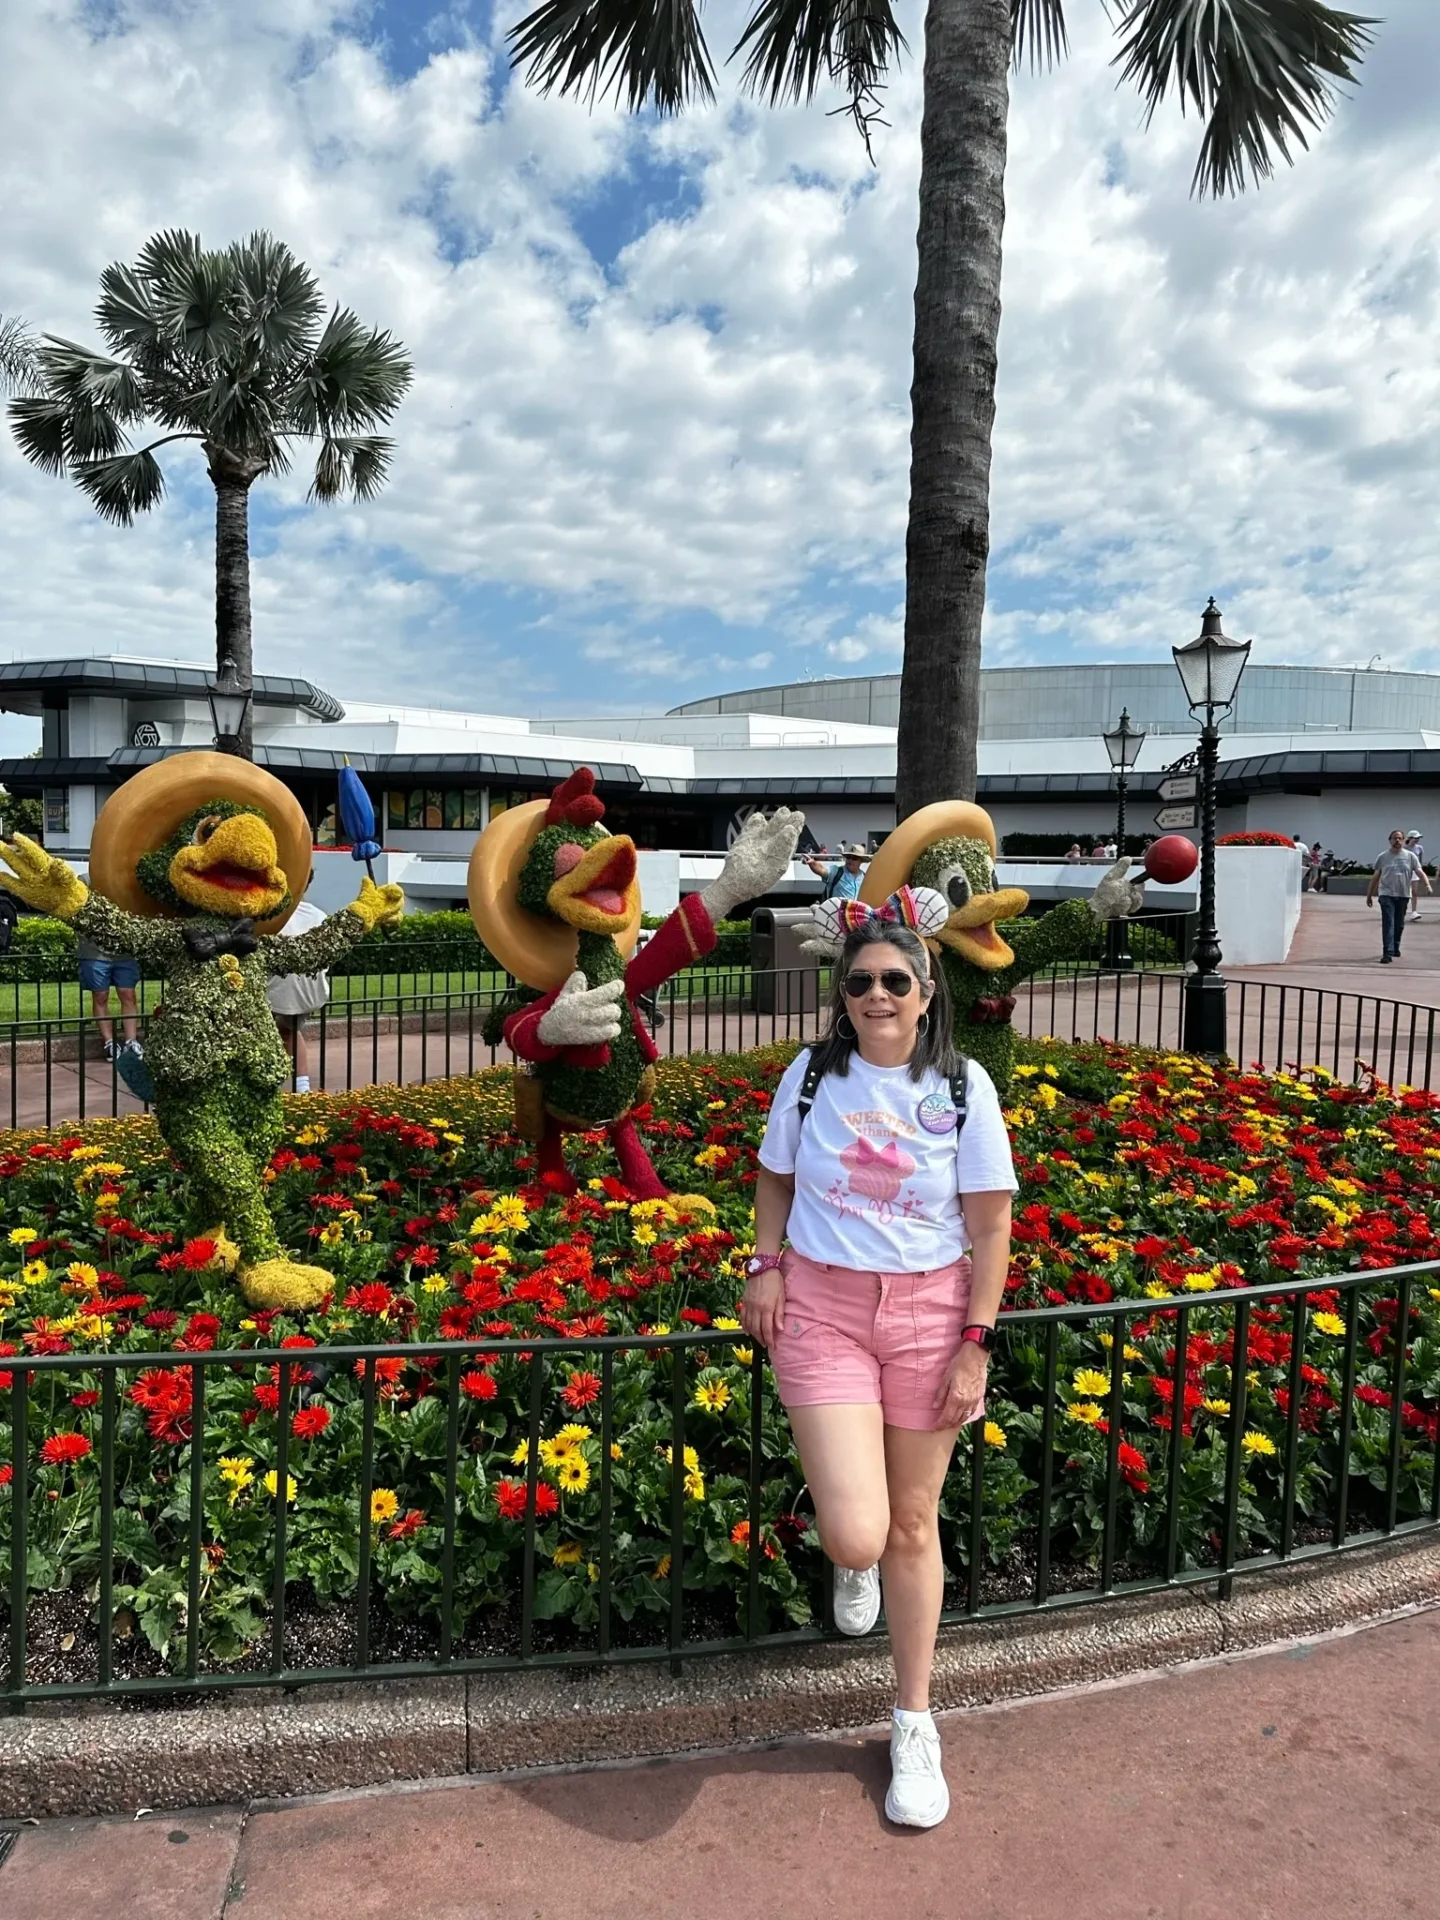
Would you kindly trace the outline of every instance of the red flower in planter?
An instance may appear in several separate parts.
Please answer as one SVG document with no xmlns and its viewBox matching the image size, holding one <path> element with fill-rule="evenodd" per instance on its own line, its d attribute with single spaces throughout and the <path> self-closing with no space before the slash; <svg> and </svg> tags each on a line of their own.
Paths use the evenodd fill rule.
<svg viewBox="0 0 1440 1920">
<path fill-rule="evenodd" d="M 479 1401 L 488 1401 L 497 1398 L 498 1390 L 496 1382 L 489 1373 L 475 1368 L 461 1375 L 459 1383 L 460 1391 L 465 1397 Z"/>
<path fill-rule="evenodd" d="M 92 1445 L 87 1437 L 77 1432 L 63 1432 L 51 1435 L 43 1444 L 40 1451 L 41 1460 L 46 1464 L 53 1465 L 72 1464 L 92 1453 Z"/>
<path fill-rule="evenodd" d="M 601 1377 L 590 1371 L 577 1371 L 572 1373 L 560 1396 L 566 1407 L 572 1411 L 581 1411 L 589 1406 L 599 1397 L 602 1390 Z"/>
</svg>

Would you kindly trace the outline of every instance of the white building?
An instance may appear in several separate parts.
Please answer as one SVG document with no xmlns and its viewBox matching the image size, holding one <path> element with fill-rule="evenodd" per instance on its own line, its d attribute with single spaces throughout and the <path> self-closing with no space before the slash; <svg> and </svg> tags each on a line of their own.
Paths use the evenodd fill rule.
<svg viewBox="0 0 1440 1920">
<path fill-rule="evenodd" d="M 465 861 L 478 830 L 501 808 L 543 794 L 580 764 L 594 767 L 610 823 L 646 849 L 647 896 L 655 905 L 702 882 L 749 809 L 783 803 L 802 806 L 816 843 L 878 842 L 894 823 L 895 726 L 854 716 L 887 710 L 896 677 L 809 682 L 718 696 L 651 717 L 544 719 L 347 702 L 305 680 L 264 676 L 255 682 L 255 756 L 297 793 L 321 847 L 334 844 L 335 774 L 349 760 L 373 796 L 389 877 L 402 879 L 414 907 L 462 903 Z M 1440 676 L 1252 666 L 1222 743 L 1219 831 L 1264 828 L 1318 840 L 1344 858 L 1372 859 L 1390 825 L 1416 826 L 1440 844 Z M 1164 770 L 1193 743 L 1174 671 L 1167 666 L 986 670 L 978 798 L 992 812 L 999 834 L 1100 838 L 1114 831 L 1116 794 L 1100 732 L 1126 706 L 1147 736 L 1130 788 L 1129 833 L 1150 833 Z M 11 793 L 43 796 L 48 844 L 83 862 L 98 807 L 136 769 L 176 750 L 213 744 L 204 666 L 100 656 L 0 664 L 0 708 L 40 719 L 40 757 L 0 759 L 0 780 Z M 785 892 L 814 893 L 814 879 L 799 867 Z M 352 878 L 347 872 L 316 887 L 322 901 Z"/>
</svg>

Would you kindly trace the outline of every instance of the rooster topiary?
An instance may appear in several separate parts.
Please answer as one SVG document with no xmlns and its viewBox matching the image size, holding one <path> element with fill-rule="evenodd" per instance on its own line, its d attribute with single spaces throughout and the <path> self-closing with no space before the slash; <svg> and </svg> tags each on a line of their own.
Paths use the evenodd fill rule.
<svg viewBox="0 0 1440 1920">
<path fill-rule="evenodd" d="M 294 939 L 274 936 L 309 881 L 311 832 L 290 791 L 264 771 L 226 754 L 193 753 L 166 759 L 136 776 L 110 799 L 95 825 L 90 864 L 93 892 L 63 860 L 22 836 L 0 846 L 7 887 L 35 909 L 56 915 L 106 952 L 132 956 L 165 978 L 164 1000 L 149 1022 L 145 1055 L 159 1129 L 190 1187 L 189 1235 L 215 1241 L 217 1267 L 237 1271 L 244 1295 L 256 1307 L 304 1310 L 334 1290 L 334 1276 L 283 1251 L 267 1201 L 264 1175 L 285 1131 L 280 1091 L 290 1070 L 265 993 L 268 975 L 321 972 L 375 926 L 396 920 L 404 910 L 401 888 L 363 881 L 358 899 L 310 931 Z"/>
<path fill-rule="evenodd" d="M 742 901 L 765 894 L 789 867 L 804 816 L 784 808 L 769 819 L 754 813 L 727 856 L 720 874 L 703 893 L 689 894 L 633 958 L 641 913 L 634 842 L 601 827 L 604 811 L 590 769 L 581 768 L 555 788 L 550 798 L 498 814 L 477 841 L 470 867 L 470 906 L 481 940 L 522 984 L 492 1015 L 486 1038 L 507 1044 L 517 1058 L 516 1119 L 521 1134 L 537 1143 L 540 1174 L 555 1191 L 575 1190 L 563 1153 L 563 1132 L 604 1127 L 611 1137 L 623 1183 L 637 1199 L 660 1198 L 667 1192 L 640 1138 L 633 1111 L 648 1098 L 657 1051 L 636 1002 L 716 944 L 715 924 Z"/>
</svg>

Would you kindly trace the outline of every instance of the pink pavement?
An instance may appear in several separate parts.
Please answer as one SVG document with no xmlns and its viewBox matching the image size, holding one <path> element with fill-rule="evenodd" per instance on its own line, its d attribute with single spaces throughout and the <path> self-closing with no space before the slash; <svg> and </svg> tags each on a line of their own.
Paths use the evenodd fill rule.
<svg viewBox="0 0 1440 1920">
<path fill-rule="evenodd" d="M 698 1914 L 736 1920 L 842 1915 L 881 1920 L 1433 1920 L 1440 1911 L 1440 1751 L 1432 1733 L 1440 1676 L 1440 1611 L 1289 1650 L 994 1712 L 948 1715 L 942 1724 L 954 1810 L 933 1833 L 897 1832 L 883 1822 L 884 1731 L 606 1770 L 404 1788 L 296 1803 L 26 1827 L 0 1873 L 3 1920 L 558 1920 L 691 1920 Z"/>
</svg>

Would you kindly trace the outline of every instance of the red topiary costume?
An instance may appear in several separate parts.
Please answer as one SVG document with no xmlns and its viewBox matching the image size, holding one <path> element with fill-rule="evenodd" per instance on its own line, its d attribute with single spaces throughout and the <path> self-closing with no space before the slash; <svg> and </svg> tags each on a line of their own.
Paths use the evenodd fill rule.
<svg viewBox="0 0 1440 1920">
<path fill-rule="evenodd" d="M 667 1191 L 639 1138 L 632 1111 L 649 1096 L 657 1050 L 637 1002 L 716 945 L 715 923 L 741 902 L 766 893 L 789 866 L 804 817 L 783 808 L 770 820 L 754 814 L 734 844 L 717 879 L 702 893 L 688 895 L 633 958 L 640 916 L 636 850 L 630 837 L 605 833 L 592 771 L 582 767 L 556 788 L 550 798 L 498 814 L 476 843 L 470 866 L 470 905 L 486 948 L 524 984 L 493 1016 L 486 1037 L 506 1042 L 517 1058 L 516 1109 L 520 1132 L 537 1142 L 540 1172 L 557 1191 L 575 1189 L 563 1155 L 563 1132 L 605 1127 L 613 1142 L 622 1180 L 638 1199 L 662 1198 Z"/>
</svg>

